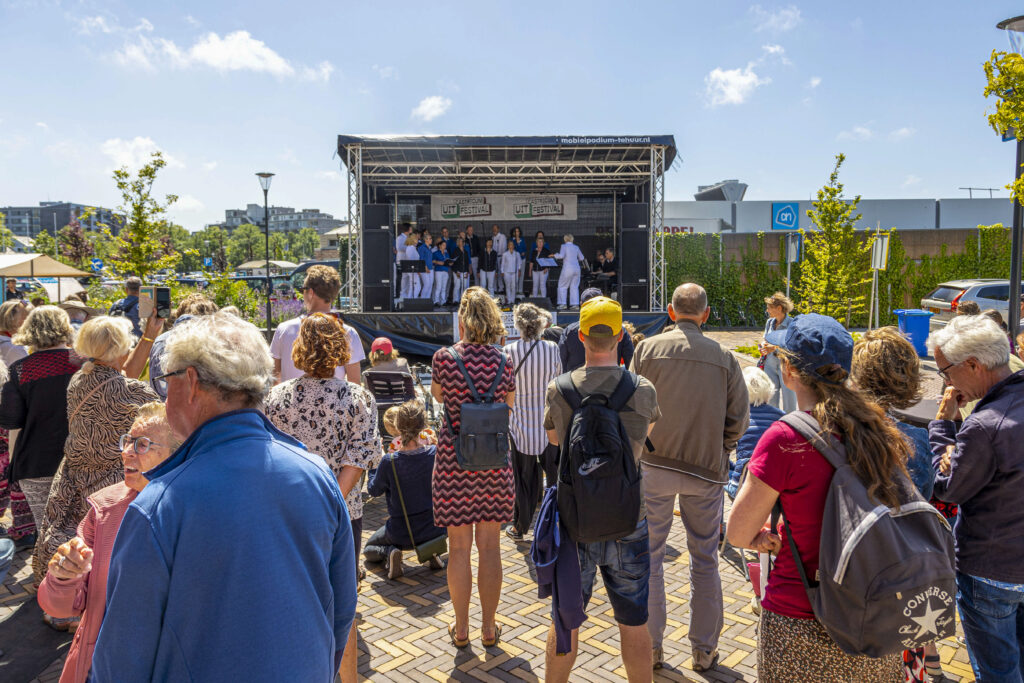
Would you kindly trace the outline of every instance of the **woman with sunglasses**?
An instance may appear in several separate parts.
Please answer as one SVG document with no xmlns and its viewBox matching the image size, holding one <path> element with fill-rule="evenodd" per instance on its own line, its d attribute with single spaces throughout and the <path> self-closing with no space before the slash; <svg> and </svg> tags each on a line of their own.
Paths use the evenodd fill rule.
<svg viewBox="0 0 1024 683">
<path fill-rule="evenodd" d="M 58 547 L 49 561 L 47 574 L 40 586 L 37 599 L 42 609 L 48 614 L 65 618 L 81 618 L 81 623 L 72 642 L 60 680 L 61 683 L 82 683 L 88 679 L 93 651 L 105 612 L 107 576 L 114 541 L 126 509 L 149 482 L 143 474 L 161 464 L 178 445 L 167 422 L 164 404 L 157 402 L 142 405 L 129 431 L 119 437 L 120 455 L 124 479 L 87 497 L 88 512 L 78 526 L 76 535 Z"/>
<path fill-rule="evenodd" d="M 133 339 L 131 322 L 127 318 L 102 316 L 83 323 L 74 342 L 74 350 L 85 361 L 71 379 L 67 391 L 68 436 L 64 443 L 64 456 L 53 481 L 39 534 L 34 567 L 39 582 L 46 573 L 46 562 L 59 546 L 74 536 L 78 525 L 88 511 L 87 496 L 125 478 L 117 439 L 130 428 L 139 406 L 160 399 L 148 384 L 124 376 L 122 372 L 132 348 Z"/>
</svg>

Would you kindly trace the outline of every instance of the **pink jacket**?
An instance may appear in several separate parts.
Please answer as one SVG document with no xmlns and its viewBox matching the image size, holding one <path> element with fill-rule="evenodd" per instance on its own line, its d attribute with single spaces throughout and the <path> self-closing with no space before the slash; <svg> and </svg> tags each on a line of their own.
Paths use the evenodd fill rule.
<svg viewBox="0 0 1024 683">
<path fill-rule="evenodd" d="M 91 572 L 76 580 L 60 579 L 47 575 L 40 585 L 37 597 L 40 607 L 53 617 L 62 618 L 81 616 L 81 622 L 72 642 L 59 683 L 84 683 L 90 670 L 93 652 L 104 615 L 106 595 L 107 577 L 113 546 L 119 527 L 129 505 L 138 493 L 120 482 L 103 489 L 88 497 L 90 508 L 86 516 L 79 524 L 77 533 L 94 552 Z"/>
</svg>

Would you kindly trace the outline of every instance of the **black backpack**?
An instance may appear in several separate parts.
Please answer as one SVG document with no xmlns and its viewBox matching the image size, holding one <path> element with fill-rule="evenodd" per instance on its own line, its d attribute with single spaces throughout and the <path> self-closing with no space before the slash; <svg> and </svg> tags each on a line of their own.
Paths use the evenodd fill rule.
<svg viewBox="0 0 1024 683">
<path fill-rule="evenodd" d="M 587 543 L 620 539 L 632 533 L 637 526 L 642 501 L 641 478 L 629 439 L 619 414 L 639 385 L 639 377 L 624 369 L 621 378 L 611 395 L 593 394 L 583 397 L 573 383 L 569 372 L 556 377 L 556 387 L 574 413 L 560 447 L 557 499 L 560 518 L 573 541 Z"/>
<path fill-rule="evenodd" d="M 456 434 L 449 416 L 445 411 L 445 418 L 449 431 L 453 437 L 457 461 L 462 470 L 473 471 L 495 470 L 508 466 L 510 446 L 509 433 L 509 406 L 504 402 L 495 402 L 494 397 L 502 378 L 507 359 L 503 353 L 493 382 L 486 394 L 480 396 L 459 354 L 454 347 L 448 347 L 450 352 L 465 380 L 472 397 L 472 402 L 463 404 L 460 409 L 460 429 Z"/>
</svg>

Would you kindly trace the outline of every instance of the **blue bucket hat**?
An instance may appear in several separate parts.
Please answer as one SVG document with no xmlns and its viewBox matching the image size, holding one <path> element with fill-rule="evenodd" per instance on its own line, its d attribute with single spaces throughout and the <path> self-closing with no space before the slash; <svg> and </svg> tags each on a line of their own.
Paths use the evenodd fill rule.
<svg viewBox="0 0 1024 683">
<path fill-rule="evenodd" d="M 818 369 L 838 366 L 848 373 L 851 369 L 854 342 L 849 332 L 833 318 L 819 314 L 811 313 L 795 317 L 786 328 L 773 331 L 765 335 L 765 341 L 786 350 L 795 358 L 794 363 L 802 370 L 826 382 L 831 381 L 818 373 Z"/>
</svg>

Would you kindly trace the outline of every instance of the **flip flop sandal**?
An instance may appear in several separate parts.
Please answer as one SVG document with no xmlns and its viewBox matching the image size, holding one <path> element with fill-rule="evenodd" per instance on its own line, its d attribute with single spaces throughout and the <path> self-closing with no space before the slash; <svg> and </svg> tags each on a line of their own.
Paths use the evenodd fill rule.
<svg viewBox="0 0 1024 683">
<path fill-rule="evenodd" d="M 463 640 L 456 639 L 456 628 L 454 624 L 450 624 L 448 628 L 448 632 L 452 645 L 457 648 L 462 649 L 466 647 L 470 644 L 470 640 L 468 636 Z"/>
<path fill-rule="evenodd" d="M 494 647 L 499 643 L 501 634 L 501 624 L 495 624 L 495 628 L 494 637 L 489 640 L 481 637 L 481 642 L 484 647 Z"/>
</svg>

